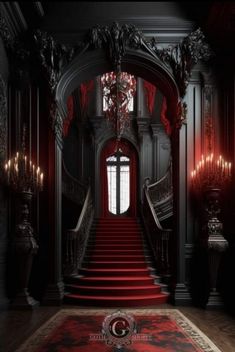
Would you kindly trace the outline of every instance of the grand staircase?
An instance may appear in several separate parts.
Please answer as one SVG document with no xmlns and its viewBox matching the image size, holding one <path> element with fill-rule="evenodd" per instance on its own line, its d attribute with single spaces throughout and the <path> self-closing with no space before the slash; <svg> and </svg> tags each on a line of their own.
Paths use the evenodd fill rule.
<svg viewBox="0 0 235 352">
<path fill-rule="evenodd" d="M 92 225 L 91 232 L 82 264 L 77 275 L 73 275 L 66 278 L 66 286 L 65 303 L 86 306 L 130 307 L 131 306 L 145 306 L 161 304 L 167 302 L 169 294 L 163 291 L 163 287 L 158 283 L 158 279 L 152 266 L 151 257 L 143 241 L 142 230 L 141 226 L 136 218 L 120 217 L 96 219 Z"/>
</svg>

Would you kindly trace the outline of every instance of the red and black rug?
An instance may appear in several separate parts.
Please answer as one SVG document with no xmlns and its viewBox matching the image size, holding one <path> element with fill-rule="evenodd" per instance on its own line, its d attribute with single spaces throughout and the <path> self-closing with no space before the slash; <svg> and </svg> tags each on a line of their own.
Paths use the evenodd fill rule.
<svg viewBox="0 0 235 352">
<path fill-rule="evenodd" d="M 221 352 L 192 322 L 176 309 L 143 309 L 137 310 L 133 309 L 125 310 L 90 310 L 66 309 L 59 312 L 33 334 L 16 352 L 115 352 L 213 352 Z"/>
</svg>

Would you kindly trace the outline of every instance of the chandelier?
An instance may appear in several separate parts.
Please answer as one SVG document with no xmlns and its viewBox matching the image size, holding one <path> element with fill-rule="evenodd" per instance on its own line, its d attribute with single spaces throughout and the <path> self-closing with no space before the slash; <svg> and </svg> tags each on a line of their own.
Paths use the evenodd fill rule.
<svg viewBox="0 0 235 352">
<path fill-rule="evenodd" d="M 129 74 L 126 72 L 117 71 L 119 72 L 113 72 L 105 73 L 101 78 L 102 89 L 104 102 L 104 108 L 106 117 L 110 122 L 116 134 L 117 140 L 121 140 L 120 139 L 123 133 L 126 128 L 130 127 L 130 105 L 132 101 L 136 91 L 136 80 L 134 76 Z"/>
</svg>

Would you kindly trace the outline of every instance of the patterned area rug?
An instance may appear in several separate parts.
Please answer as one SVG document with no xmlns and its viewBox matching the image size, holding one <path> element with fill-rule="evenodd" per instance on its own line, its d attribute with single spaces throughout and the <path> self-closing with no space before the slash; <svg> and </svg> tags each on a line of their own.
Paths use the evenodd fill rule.
<svg viewBox="0 0 235 352">
<path fill-rule="evenodd" d="M 221 352 L 206 335 L 201 332 L 195 325 L 180 312 L 175 309 L 125 309 L 120 310 L 110 309 L 101 310 L 95 309 L 86 310 L 74 309 L 64 309 L 57 313 L 33 334 L 16 352 L 107 352 L 215 352 Z"/>
</svg>

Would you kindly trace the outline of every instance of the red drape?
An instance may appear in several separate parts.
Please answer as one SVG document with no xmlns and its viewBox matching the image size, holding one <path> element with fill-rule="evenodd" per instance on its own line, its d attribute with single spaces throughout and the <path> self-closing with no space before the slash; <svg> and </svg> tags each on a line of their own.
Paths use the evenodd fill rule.
<svg viewBox="0 0 235 352">
<path fill-rule="evenodd" d="M 130 161 L 130 205 L 129 212 L 130 216 L 137 216 L 137 157 L 136 152 L 133 146 L 126 140 L 122 139 L 117 143 L 117 139 L 112 139 L 107 142 L 102 151 L 101 156 L 101 160 L 100 164 L 101 168 L 101 194 L 102 216 L 106 217 L 111 215 L 108 209 L 108 189 L 107 174 L 106 159 L 110 156 L 114 154 L 119 147 L 125 156 L 129 157 Z"/>
<path fill-rule="evenodd" d="M 169 119 L 167 117 L 167 102 L 165 97 L 163 97 L 162 107 L 161 109 L 161 113 L 160 115 L 161 121 L 163 124 L 165 128 L 165 130 L 167 134 L 167 135 L 171 135 L 171 127 Z"/>
<path fill-rule="evenodd" d="M 94 80 L 91 80 L 80 84 L 80 94 L 81 110 L 83 114 L 85 113 L 88 107 L 90 95 L 90 93 L 94 88 Z"/>
<path fill-rule="evenodd" d="M 68 112 L 66 118 L 63 123 L 63 135 L 65 138 L 68 134 L 69 129 L 72 119 L 73 121 L 74 113 L 73 97 L 72 95 L 68 97 L 67 104 L 67 110 Z"/>
<path fill-rule="evenodd" d="M 156 91 L 156 87 L 149 82 L 144 80 L 143 84 L 145 89 L 146 96 L 148 109 L 151 116 L 153 113 L 154 105 L 155 101 Z"/>
</svg>

